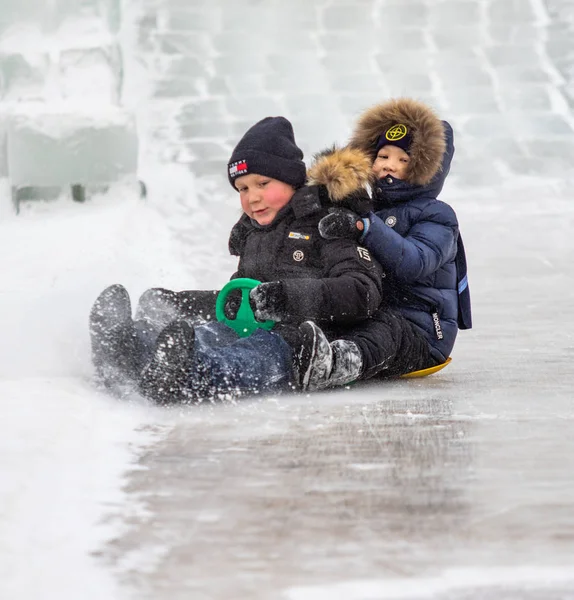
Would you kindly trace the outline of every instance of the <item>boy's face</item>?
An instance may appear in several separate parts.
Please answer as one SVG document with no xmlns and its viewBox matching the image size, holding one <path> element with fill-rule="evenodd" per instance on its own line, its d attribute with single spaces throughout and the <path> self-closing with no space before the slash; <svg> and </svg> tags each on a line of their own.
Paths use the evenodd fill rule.
<svg viewBox="0 0 574 600">
<path fill-rule="evenodd" d="M 239 192 L 242 209 L 247 215 L 261 225 L 268 225 L 273 221 L 277 214 L 291 199 L 295 191 L 293 187 L 276 179 L 256 174 L 248 174 L 237 178 L 234 183 Z"/>
<path fill-rule="evenodd" d="M 405 151 L 398 147 L 393 145 L 384 145 L 378 152 L 372 166 L 372 170 L 379 180 L 389 175 L 398 179 L 404 179 L 406 175 L 410 157 Z"/>
</svg>

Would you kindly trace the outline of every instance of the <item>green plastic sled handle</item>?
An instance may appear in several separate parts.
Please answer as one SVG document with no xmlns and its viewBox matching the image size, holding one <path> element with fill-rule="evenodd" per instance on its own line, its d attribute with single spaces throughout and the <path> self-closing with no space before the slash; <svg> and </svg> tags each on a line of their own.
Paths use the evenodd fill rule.
<svg viewBox="0 0 574 600">
<path fill-rule="evenodd" d="M 255 317 L 249 302 L 249 292 L 262 282 L 248 278 L 238 278 L 230 281 L 225 285 L 219 293 L 216 300 L 216 316 L 217 320 L 224 323 L 230 327 L 241 337 L 247 337 L 252 334 L 255 330 L 261 328 L 267 330 L 272 329 L 275 324 L 274 320 L 258 321 Z M 230 292 L 236 289 L 242 289 L 242 295 L 241 303 L 235 319 L 228 319 L 224 313 L 225 302 Z"/>
</svg>

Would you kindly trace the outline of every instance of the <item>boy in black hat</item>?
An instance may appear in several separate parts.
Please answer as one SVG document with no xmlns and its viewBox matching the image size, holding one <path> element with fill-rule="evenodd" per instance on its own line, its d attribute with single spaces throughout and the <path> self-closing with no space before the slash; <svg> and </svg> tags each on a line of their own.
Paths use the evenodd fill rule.
<svg viewBox="0 0 574 600">
<path fill-rule="evenodd" d="M 240 257 L 236 277 L 249 277 L 263 282 L 249 293 L 256 318 L 278 322 L 273 331 L 258 330 L 249 337 L 240 339 L 226 324 L 212 322 L 214 292 L 152 290 L 140 300 L 134 324 L 128 293 L 121 285 L 111 286 L 100 295 L 91 312 L 92 352 L 97 375 L 111 389 L 126 381 L 136 383 L 143 394 L 160 403 L 189 400 L 197 401 L 219 395 L 281 390 L 294 383 L 297 388 L 310 389 L 348 363 L 344 356 L 336 356 L 319 324 L 333 335 L 373 315 L 380 305 L 382 279 L 380 267 L 356 241 L 347 239 L 325 240 L 319 234 L 317 225 L 334 201 L 350 209 L 365 211 L 364 198 L 353 193 L 362 190 L 368 179 L 368 159 L 360 152 L 350 150 L 332 163 L 327 186 L 305 186 L 306 171 L 301 150 L 297 147 L 290 122 L 282 117 L 267 117 L 249 129 L 235 148 L 228 164 L 228 180 L 239 195 L 244 214 L 231 232 L 229 244 L 231 253 Z M 166 311 L 158 299 L 168 300 Z"/>
</svg>

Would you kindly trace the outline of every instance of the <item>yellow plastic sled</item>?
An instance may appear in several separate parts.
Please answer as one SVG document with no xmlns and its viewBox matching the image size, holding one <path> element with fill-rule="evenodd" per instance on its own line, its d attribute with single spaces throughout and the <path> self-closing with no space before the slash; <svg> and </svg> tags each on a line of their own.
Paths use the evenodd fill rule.
<svg viewBox="0 0 574 600">
<path fill-rule="evenodd" d="M 432 374 L 436 373 L 444 368 L 453 360 L 450 356 L 445 362 L 435 366 L 405 374 L 401 375 L 400 378 L 418 378 L 425 377 Z"/>
</svg>

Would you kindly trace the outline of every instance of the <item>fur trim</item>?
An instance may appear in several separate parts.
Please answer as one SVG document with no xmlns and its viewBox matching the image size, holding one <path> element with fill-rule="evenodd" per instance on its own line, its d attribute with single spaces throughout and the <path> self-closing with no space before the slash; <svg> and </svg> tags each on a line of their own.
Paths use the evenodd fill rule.
<svg viewBox="0 0 574 600">
<path fill-rule="evenodd" d="M 352 135 L 349 146 L 367 152 L 374 161 L 375 149 L 379 136 L 391 126 L 398 123 L 404 123 L 413 133 L 413 139 L 410 149 L 410 162 L 405 180 L 409 183 L 416 185 L 427 185 L 440 169 L 446 146 L 444 127 L 441 121 L 431 108 L 421 102 L 408 98 L 397 98 L 369 108 L 360 116 Z"/>
<path fill-rule="evenodd" d="M 326 187 L 330 200 L 336 203 L 343 201 L 346 197 L 358 193 L 363 192 L 372 181 L 372 174 L 371 169 L 372 161 L 369 155 L 359 149 L 346 147 L 341 148 L 333 147 L 315 155 L 313 163 L 307 173 L 308 185 L 322 185 Z"/>
</svg>

